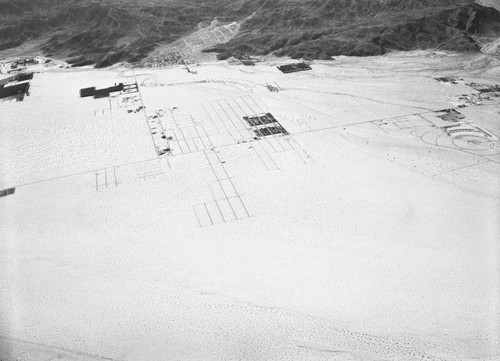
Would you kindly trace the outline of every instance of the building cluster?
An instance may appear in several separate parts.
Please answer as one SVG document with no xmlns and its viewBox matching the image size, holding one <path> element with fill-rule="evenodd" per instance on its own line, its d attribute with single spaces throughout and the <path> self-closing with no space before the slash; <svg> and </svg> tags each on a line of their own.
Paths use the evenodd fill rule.
<svg viewBox="0 0 500 361">
<path fill-rule="evenodd" d="M 39 57 L 28 57 L 26 58 L 22 58 L 7 62 L 0 62 L 0 74 L 6 75 L 19 72 L 26 69 L 28 66 L 35 65 L 42 63 L 43 59 Z"/>
<path fill-rule="evenodd" d="M 123 84 L 125 83 L 120 83 L 113 86 L 105 88 L 97 89 L 96 87 L 92 87 L 84 88 L 80 89 L 80 97 L 92 97 L 95 99 L 107 98 L 113 93 L 126 93 L 137 92 L 138 88 L 137 83 Z"/>
<path fill-rule="evenodd" d="M 0 99 L 10 99 L 20 101 L 24 100 L 25 95 L 29 95 L 30 82 L 33 78 L 34 73 L 20 73 L 0 80 Z"/>
<path fill-rule="evenodd" d="M 286 130 L 275 118 L 271 113 L 265 113 L 265 114 L 250 116 L 244 116 L 243 118 L 251 127 L 255 134 L 257 138 L 261 138 L 267 136 L 283 134 L 284 136 L 289 134 Z"/>
</svg>

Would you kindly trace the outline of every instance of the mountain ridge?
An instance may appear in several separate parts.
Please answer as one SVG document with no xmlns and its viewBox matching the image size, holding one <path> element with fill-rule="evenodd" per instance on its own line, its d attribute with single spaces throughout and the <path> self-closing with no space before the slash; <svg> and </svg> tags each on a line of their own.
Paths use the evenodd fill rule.
<svg viewBox="0 0 500 361">
<path fill-rule="evenodd" d="M 398 0 L 235 0 L 173 0 L 169 1 L 153 0 L 141 2 L 134 0 L 70 0 L 64 3 L 54 0 L 0 0 L 0 51 L 14 48 L 27 42 L 39 39 L 41 51 L 46 55 L 74 59 L 79 63 L 94 63 L 100 68 L 124 61 L 134 63 L 143 59 L 161 43 L 174 42 L 215 18 L 227 23 L 247 18 L 236 35 L 228 41 L 209 47 L 203 51 L 217 53 L 220 60 L 230 57 L 244 58 L 249 56 L 273 54 L 295 58 L 326 59 L 339 55 L 363 56 L 383 54 L 393 50 L 438 49 L 456 51 L 479 51 L 486 44 L 500 38 L 500 11 L 481 5 L 472 0 L 410 0 L 402 2 Z"/>
</svg>

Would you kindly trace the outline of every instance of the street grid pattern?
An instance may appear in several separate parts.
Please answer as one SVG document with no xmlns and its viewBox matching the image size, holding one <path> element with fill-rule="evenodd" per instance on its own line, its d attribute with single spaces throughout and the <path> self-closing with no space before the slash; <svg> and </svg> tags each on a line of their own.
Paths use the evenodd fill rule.
<svg viewBox="0 0 500 361">
<path fill-rule="evenodd" d="M 294 135 L 309 133 L 320 133 L 339 128 L 344 128 L 371 123 L 387 134 L 394 132 L 409 132 L 426 144 L 433 146 L 454 149 L 479 156 L 483 159 L 474 164 L 432 175 L 436 176 L 490 162 L 500 163 L 500 161 L 491 157 L 500 154 L 500 145 L 496 136 L 490 132 L 495 140 L 489 140 L 486 149 L 469 149 L 448 134 L 445 128 L 429 119 L 440 113 L 435 111 L 422 111 L 401 116 L 384 118 L 303 131 L 292 134 L 270 134 L 266 136 L 257 137 L 254 129 L 256 124 L 249 123 L 248 119 L 259 119 L 269 113 L 251 96 L 243 96 L 221 99 L 201 104 L 205 117 L 197 118 L 190 114 L 180 114 L 172 109 L 161 116 L 157 124 L 159 129 L 150 123 L 151 116 L 147 114 L 139 87 L 137 93 L 130 96 L 109 99 L 109 108 L 94 111 L 94 117 L 109 112 L 111 117 L 114 109 L 135 107 L 136 112 L 142 112 L 147 123 L 155 151 L 159 149 L 156 133 L 171 136 L 163 138 L 169 151 L 155 159 L 148 159 L 127 164 L 120 164 L 94 170 L 16 185 L 12 188 L 17 188 L 90 173 L 95 179 L 95 190 L 100 191 L 121 185 L 120 174 L 130 173 L 129 166 L 135 167 L 135 176 L 124 178 L 123 182 L 132 179 L 144 181 L 164 175 L 164 171 L 158 162 L 162 159 L 196 153 L 203 153 L 214 179 L 207 183 L 212 197 L 194 205 L 193 209 L 199 226 L 203 227 L 251 217 L 249 211 L 220 158 L 218 150 L 246 143 L 264 168 L 269 171 L 278 171 L 282 168 L 277 156 L 283 153 L 293 154 L 300 163 L 307 164 L 315 162 L 305 149 L 295 140 Z M 474 104 L 470 107 L 491 106 L 491 104 Z M 453 125 L 474 124 L 462 119 L 462 123 L 458 123 Z M 455 111 L 454 107 L 446 111 Z"/>
</svg>

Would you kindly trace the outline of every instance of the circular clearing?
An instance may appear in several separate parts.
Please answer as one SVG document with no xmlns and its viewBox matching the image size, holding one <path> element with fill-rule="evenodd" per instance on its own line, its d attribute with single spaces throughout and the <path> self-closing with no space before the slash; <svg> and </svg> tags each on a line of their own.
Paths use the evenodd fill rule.
<svg viewBox="0 0 500 361">
<path fill-rule="evenodd" d="M 473 151 L 481 151 L 488 150 L 494 148 L 495 144 L 490 140 L 486 138 L 478 136 L 472 135 L 466 135 L 461 137 L 453 139 L 453 144 L 457 147 L 461 149 Z"/>
</svg>

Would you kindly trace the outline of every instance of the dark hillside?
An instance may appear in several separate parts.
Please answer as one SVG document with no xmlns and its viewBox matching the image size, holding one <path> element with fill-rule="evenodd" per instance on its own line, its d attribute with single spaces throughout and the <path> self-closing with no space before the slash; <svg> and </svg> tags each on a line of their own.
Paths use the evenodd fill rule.
<svg viewBox="0 0 500 361">
<path fill-rule="evenodd" d="M 280 56 L 287 55 L 296 58 L 326 58 L 337 55 L 352 55 L 361 56 L 382 54 L 391 50 L 408 50 L 432 48 L 459 51 L 478 51 L 479 47 L 472 36 L 476 35 L 489 36 L 494 39 L 500 36 L 500 13 L 492 8 L 488 8 L 466 1 L 371 1 L 367 0 L 349 1 L 311 1 L 303 3 L 295 2 L 294 6 L 283 0 L 262 8 L 256 14 L 244 27 L 239 35 L 226 44 L 214 47 L 209 50 L 220 53 L 219 57 L 238 56 L 274 53 Z"/>
<path fill-rule="evenodd" d="M 78 58 L 79 63 L 95 62 L 99 66 L 107 66 L 120 61 L 136 62 L 148 55 L 159 43 L 173 42 L 196 29 L 199 23 L 208 23 L 215 17 L 224 22 L 233 22 L 251 16 L 242 26 L 237 36 L 227 43 L 217 45 L 205 51 L 218 52 L 221 59 L 231 56 L 241 57 L 274 53 L 281 56 L 312 58 L 328 58 L 339 54 L 361 56 L 381 54 L 391 50 L 407 50 L 429 48 L 462 51 L 479 51 L 476 38 L 493 39 L 500 37 L 500 14 L 498 10 L 475 4 L 473 0 L 212 0 L 100 0 L 0 0 L 0 51 L 21 45 L 26 41 L 38 40 L 45 54 L 68 58 Z"/>
</svg>

